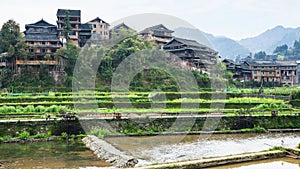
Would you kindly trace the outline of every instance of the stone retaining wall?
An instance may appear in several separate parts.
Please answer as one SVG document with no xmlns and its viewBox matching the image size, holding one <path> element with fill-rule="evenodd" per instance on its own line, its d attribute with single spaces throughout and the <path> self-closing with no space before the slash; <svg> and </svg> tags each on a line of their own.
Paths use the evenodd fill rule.
<svg viewBox="0 0 300 169">
<path fill-rule="evenodd" d="M 97 157 L 110 163 L 119 168 L 130 167 L 134 167 L 138 162 L 139 161 L 135 158 L 117 149 L 113 146 L 105 141 L 95 136 L 90 135 L 82 139 L 85 144 L 88 148 L 92 150 Z"/>
<path fill-rule="evenodd" d="M 70 134 L 78 134 L 87 132 L 96 129 L 107 129 L 121 133 L 140 133 L 137 131 L 144 131 L 150 133 L 160 133 L 167 132 L 171 133 L 178 132 L 187 132 L 210 131 L 214 130 L 219 131 L 237 130 L 245 128 L 252 128 L 255 126 L 259 126 L 268 130 L 271 129 L 293 129 L 300 128 L 300 116 L 251 116 L 227 116 L 225 117 L 173 117 L 155 118 L 147 117 L 131 119 L 126 118 L 116 119 L 85 119 L 70 121 L 59 120 L 43 121 L 31 121 L 9 122 L 0 122 L 0 137 L 7 135 L 16 136 L 23 131 L 28 131 L 32 135 L 39 133 L 46 133 L 50 130 L 53 135 L 59 135 L 63 132 Z M 204 123 L 207 126 L 204 128 Z"/>
<path fill-rule="evenodd" d="M 226 165 L 230 164 L 246 162 L 274 158 L 284 157 L 287 153 L 280 151 L 270 151 L 266 152 L 261 152 L 245 154 L 227 156 L 225 157 L 221 157 L 206 159 L 190 161 L 182 162 L 178 162 L 166 164 L 161 164 L 142 167 L 137 168 L 140 169 L 193 169 L 209 167 L 214 167 L 222 165 Z"/>
</svg>

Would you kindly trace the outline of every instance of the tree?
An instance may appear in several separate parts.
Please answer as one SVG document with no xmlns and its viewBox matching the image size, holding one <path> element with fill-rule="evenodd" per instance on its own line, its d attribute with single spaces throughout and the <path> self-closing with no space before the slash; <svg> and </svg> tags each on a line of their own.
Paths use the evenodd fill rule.
<svg viewBox="0 0 300 169">
<path fill-rule="evenodd" d="M 275 54 L 277 54 L 286 55 L 288 51 L 286 50 L 288 50 L 288 46 L 285 44 L 277 47 L 276 48 L 273 52 Z"/>
<path fill-rule="evenodd" d="M 15 54 L 15 49 L 11 44 L 8 49 L 8 55 L 9 57 L 13 57 Z"/>
<path fill-rule="evenodd" d="M 68 44 L 66 46 L 61 48 L 56 51 L 55 56 L 56 58 L 61 57 L 65 58 L 66 62 L 66 66 L 65 71 L 69 77 L 73 75 L 73 70 L 75 66 L 77 58 L 78 58 L 80 49 L 77 46 L 70 43 L 66 43 Z"/>
<path fill-rule="evenodd" d="M 14 47 L 15 47 L 22 36 L 20 32 L 20 28 L 18 24 L 13 20 L 10 20 L 5 23 L 4 24 L 1 29 L 0 34 L 0 53 L 8 52 L 8 51 L 11 46 Z M 10 52 L 12 51 L 12 47 L 10 50 L 11 50 Z"/>
<path fill-rule="evenodd" d="M 266 57 L 266 53 L 263 51 L 259 51 L 261 52 L 255 53 L 254 58 L 254 59 L 259 60 L 264 60 Z"/>
<path fill-rule="evenodd" d="M 298 42 L 297 39 L 294 43 L 294 54 L 296 54 L 300 52 L 300 39 Z"/>
<path fill-rule="evenodd" d="M 66 13 L 66 17 L 64 18 L 63 29 L 62 33 L 67 42 L 68 42 L 70 33 L 71 33 L 72 29 L 72 27 L 70 23 L 69 12 L 67 9 Z"/>
</svg>

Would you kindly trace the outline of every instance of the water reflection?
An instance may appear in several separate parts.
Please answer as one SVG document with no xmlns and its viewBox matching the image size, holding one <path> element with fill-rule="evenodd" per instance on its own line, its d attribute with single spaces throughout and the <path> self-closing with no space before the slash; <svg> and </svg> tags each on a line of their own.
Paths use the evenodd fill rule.
<svg viewBox="0 0 300 169">
<path fill-rule="evenodd" d="M 4 165 L 0 168 L 20 168 L 24 169 L 29 168 L 77 168 L 91 166 L 103 167 L 104 166 L 109 166 L 109 164 L 103 161 L 98 160 L 92 152 L 85 147 L 82 143 L 76 142 L 69 144 L 65 142 L 39 142 L 41 143 L 19 144 L 0 144 L 0 162 Z"/>
</svg>

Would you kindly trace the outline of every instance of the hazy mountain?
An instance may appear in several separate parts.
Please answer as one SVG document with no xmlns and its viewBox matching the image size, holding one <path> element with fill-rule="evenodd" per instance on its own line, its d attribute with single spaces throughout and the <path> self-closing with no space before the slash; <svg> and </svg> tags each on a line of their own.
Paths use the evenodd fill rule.
<svg viewBox="0 0 300 169">
<path fill-rule="evenodd" d="M 212 48 L 220 53 L 218 54 L 224 58 L 236 59 L 234 58 L 239 55 L 242 57 L 246 57 L 250 52 L 248 49 L 241 45 L 237 42 L 229 38 L 225 37 L 215 37 L 214 35 L 208 34 L 205 33 L 197 29 L 185 28 L 181 27 L 175 29 L 173 35 L 178 37 L 190 39 L 193 39 Z M 210 43 L 210 45 L 207 45 L 206 43 L 207 39 Z"/>
<path fill-rule="evenodd" d="M 259 35 L 255 37 L 243 39 L 239 41 L 240 44 L 246 47 L 252 51 L 253 52 L 257 52 L 262 50 L 267 52 L 265 53 L 272 53 L 276 47 L 281 45 L 286 44 L 289 46 L 292 46 L 295 40 L 299 40 L 300 36 L 300 28 L 286 28 L 282 26 L 277 26 L 276 28 L 270 29 Z"/>
</svg>

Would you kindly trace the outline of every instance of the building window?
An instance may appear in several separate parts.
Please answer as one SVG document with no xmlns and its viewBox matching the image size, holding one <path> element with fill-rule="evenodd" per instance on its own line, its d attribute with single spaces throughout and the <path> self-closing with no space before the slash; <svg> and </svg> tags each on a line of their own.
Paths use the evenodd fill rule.
<svg viewBox="0 0 300 169">
<path fill-rule="evenodd" d="M 93 28 L 96 28 L 96 24 L 93 24 Z"/>
<path fill-rule="evenodd" d="M 257 68 L 257 66 L 253 66 L 253 68 Z"/>
<path fill-rule="evenodd" d="M 262 75 L 263 74 L 266 72 L 262 71 Z"/>
<path fill-rule="evenodd" d="M 254 74 L 257 74 L 257 71 L 254 71 Z"/>
<path fill-rule="evenodd" d="M 41 42 L 42 45 L 45 45 L 47 43 L 45 42 Z"/>
</svg>

